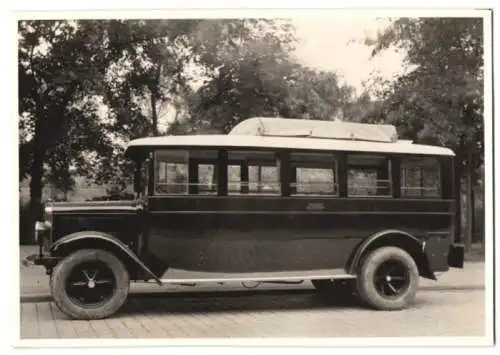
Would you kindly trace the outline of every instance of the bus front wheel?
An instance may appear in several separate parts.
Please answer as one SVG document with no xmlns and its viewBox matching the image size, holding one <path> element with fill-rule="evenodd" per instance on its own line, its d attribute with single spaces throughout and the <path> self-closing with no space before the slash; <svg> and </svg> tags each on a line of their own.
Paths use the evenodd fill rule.
<svg viewBox="0 0 500 355">
<path fill-rule="evenodd" d="M 86 320 L 91 320 L 107 318 L 117 312 L 127 300 L 129 289 L 129 274 L 123 262 L 109 251 L 93 249 L 86 249 L 74 252 L 66 257 L 56 265 L 50 280 L 51 293 L 55 303 L 61 311 L 73 319 Z"/>
</svg>

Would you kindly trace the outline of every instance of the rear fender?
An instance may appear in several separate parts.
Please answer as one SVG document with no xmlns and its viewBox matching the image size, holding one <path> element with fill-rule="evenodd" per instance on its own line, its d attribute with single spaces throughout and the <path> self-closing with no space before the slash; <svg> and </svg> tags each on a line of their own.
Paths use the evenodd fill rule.
<svg viewBox="0 0 500 355">
<path fill-rule="evenodd" d="M 435 274 L 431 271 L 429 258 L 424 251 L 425 244 L 412 235 L 404 231 L 398 230 L 385 230 L 372 235 L 363 241 L 355 250 L 351 256 L 346 268 L 347 272 L 351 274 L 355 274 L 365 255 L 370 251 L 380 247 L 389 246 L 396 246 L 401 248 L 410 254 L 415 261 L 418 267 L 420 275 L 425 278 L 436 280 Z"/>
</svg>

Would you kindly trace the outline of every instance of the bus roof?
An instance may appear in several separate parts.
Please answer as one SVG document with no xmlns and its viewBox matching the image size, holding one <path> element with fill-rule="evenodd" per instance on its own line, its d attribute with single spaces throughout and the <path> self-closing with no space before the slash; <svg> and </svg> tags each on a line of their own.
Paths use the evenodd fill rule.
<svg viewBox="0 0 500 355">
<path fill-rule="evenodd" d="M 146 150 L 174 147 L 223 148 L 230 148 L 234 149 L 243 148 L 256 148 L 279 149 L 302 150 L 337 151 L 398 154 L 419 155 L 450 156 L 455 155 L 451 149 L 437 146 L 414 144 L 410 141 L 404 140 L 398 140 L 390 142 L 379 142 L 342 139 L 311 138 L 285 136 L 271 136 L 235 134 L 227 135 L 191 135 L 169 136 L 149 137 L 132 140 L 127 147 L 126 154 L 139 150 L 148 149 Z"/>
<path fill-rule="evenodd" d="M 244 120 L 235 125 L 228 134 L 292 137 L 299 137 L 350 140 L 368 141 L 375 142 L 383 142 L 387 143 L 396 142 L 398 138 L 396 126 L 387 124 L 373 124 L 332 120 L 319 120 L 288 118 L 264 117 L 253 117 Z"/>
</svg>

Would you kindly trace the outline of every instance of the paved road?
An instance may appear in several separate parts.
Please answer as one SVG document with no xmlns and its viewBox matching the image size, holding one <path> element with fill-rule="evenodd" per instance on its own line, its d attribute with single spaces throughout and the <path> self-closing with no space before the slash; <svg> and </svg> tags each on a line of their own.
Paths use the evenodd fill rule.
<svg viewBox="0 0 500 355">
<path fill-rule="evenodd" d="M 354 301 L 327 300 L 312 292 L 305 290 L 296 291 L 263 292 L 246 295 L 242 294 L 199 296 L 191 295 L 147 296 L 131 298 L 120 313 L 109 319 L 96 321 L 71 321 L 51 302 L 21 303 L 21 338 L 144 338 L 269 337 L 365 337 L 460 336 L 484 336 L 485 329 L 484 290 L 464 290 L 446 291 L 424 290 L 419 293 L 413 308 L 396 312 L 381 312 L 363 308 Z"/>
</svg>

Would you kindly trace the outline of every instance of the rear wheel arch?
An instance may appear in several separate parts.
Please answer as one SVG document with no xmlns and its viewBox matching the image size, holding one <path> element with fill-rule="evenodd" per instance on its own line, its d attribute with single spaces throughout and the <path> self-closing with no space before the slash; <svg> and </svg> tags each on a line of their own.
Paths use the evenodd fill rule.
<svg viewBox="0 0 500 355">
<path fill-rule="evenodd" d="M 374 250 L 383 247 L 397 247 L 407 252 L 414 260 L 418 268 L 420 276 L 429 279 L 435 280 L 436 278 L 433 272 L 431 271 L 429 261 L 423 250 L 423 245 L 418 239 L 409 233 L 399 230 L 389 230 L 374 234 L 361 243 L 353 252 L 348 262 L 347 271 L 352 274 L 356 274 L 367 255 Z"/>
</svg>

